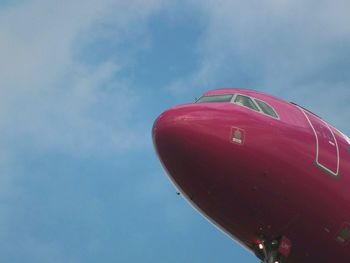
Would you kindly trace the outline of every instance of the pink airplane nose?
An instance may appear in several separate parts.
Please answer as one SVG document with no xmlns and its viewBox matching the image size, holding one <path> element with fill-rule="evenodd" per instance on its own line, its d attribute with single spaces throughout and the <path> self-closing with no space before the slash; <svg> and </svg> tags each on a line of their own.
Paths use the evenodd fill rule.
<svg viewBox="0 0 350 263">
<path fill-rule="evenodd" d="M 209 188 L 216 184 L 215 180 L 220 180 L 220 176 L 225 176 L 223 173 L 213 176 L 212 166 L 217 166 L 221 167 L 225 164 L 220 164 L 227 158 L 224 149 L 231 146 L 229 142 L 230 127 L 221 128 L 220 110 L 213 106 L 205 106 L 192 104 L 177 107 L 167 110 L 158 117 L 153 126 L 153 142 L 159 158 L 165 170 L 175 184 L 185 193 L 191 198 L 199 197 L 207 193 Z"/>
<path fill-rule="evenodd" d="M 208 142 L 208 137 L 200 131 L 205 131 L 204 127 L 207 123 L 203 118 L 202 110 L 197 108 L 196 105 L 188 105 L 174 108 L 166 111 L 158 117 L 154 124 L 152 133 L 154 146 L 163 166 L 172 180 L 182 189 L 186 192 L 192 192 L 196 189 L 195 185 L 199 175 L 201 172 L 197 170 L 202 166 L 201 163 L 205 163 L 205 153 L 203 156 L 204 149 Z"/>
<path fill-rule="evenodd" d="M 227 132 L 229 134 L 229 128 L 224 129 L 220 129 L 222 125 L 220 122 L 220 109 L 212 106 L 204 106 L 196 104 L 190 104 L 175 107 L 164 112 L 157 118 L 153 126 L 153 130 L 152 132 L 154 145 L 162 160 L 167 151 L 168 152 L 178 150 L 184 151 L 179 155 L 183 156 L 184 152 L 193 153 L 194 150 L 200 154 L 198 155 L 203 155 L 203 151 L 208 149 L 211 144 L 217 143 L 217 139 L 225 137 Z M 171 152 L 172 155 L 177 153 L 175 152 Z"/>
<path fill-rule="evenodd" d="M 158 117 L 153 126 L 153 141 L 156 149 L 161 158 L 165 152 L 174 150 L 179 146 L 187 148 L 186 146 L 196 142 L 201 137 L 199 134 L 200 126 L 206 125 L 203 123 L 202 110 L 196 108 L 196 105 L 187 105 L 185 106 L 179 106 L 175 108 L 170 109 L 164 112 Z"/>
<path fill-rule="evenodd" d="M 169 171 L 173 165 L 178 165 L 178 163 L 184 161 L 183 156 L 191 154 L 191 145 L 195 142 L 197 138 L 195 125 L 196 127 L 195 117 L 191 113 L 191 109 L 185 108 L 177 108 L 168 110 L 164 112 L 158 117 L 153 126 L 152 137 L 153 135 L 153 142 L 160 159 L 167 170 Z M 170 176 L 173 176 L 172 172 Z"/>
<path fill-rule="evenodd" d="M 245 212 L 247 206 L 242 207 L 242 202 L 250 192 L 246 189 L 247 181 L 254 178 L 248 174 L 242 173 L 243 167 L 249 167 L 245 160 L 245 152 L 240 149 L 244 148 L 229 141 L 232 128 L 223 121 L 226 114 L 222 114 L 222 110 L 214 105 L 207 106 L 197 105 L 185 105 L 168 110 L 161 114 L 155 122 L 153 128 L 153 142 L 159 158 L 169 177 L 192 204 L 205 214 L 210 215 L 217 222 L 224 225 L 228 222 L 249 222 Z M 235 113 L 230 109 L 230 121 Z M 220 214 L 220 218 L 215 216 Z"/>
<path fill-rule="evenodd" d="M 252 146 L 232 142 L 232 138 L 236 130 L 231 127 L 241 121 L 250 121 L 245 115 L 241 115 L 230 108 L 228 112 L 216 105 L 198 105 L 194 104 L 173 108 L 162 113 L 155 122 L 153 128 L 153 142 L 159 158 L 169 177 L 187 198 L 193 204 L 220 225 L 230 228 L 230 232 L 238 236 L 245 235 L 244 229 L 256 229 L 255 223 L 257 219 L 251 215 L 260 209 L 260 192 L 254 190 L 254 186 L 262 180 L 261 171 L 257 171 L 254 165 L 252 165 L 253 160 L 251 153 L 247 148 Z M 249 238 L 254 238 L 251 232 Z"/>
</svg>

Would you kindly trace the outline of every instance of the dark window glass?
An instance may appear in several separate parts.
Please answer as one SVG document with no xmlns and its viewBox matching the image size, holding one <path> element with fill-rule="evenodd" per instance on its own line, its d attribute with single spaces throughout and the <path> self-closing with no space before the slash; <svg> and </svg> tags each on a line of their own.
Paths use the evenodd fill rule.
<svg viewBox="0 0 350 263">
<path fill-rule="evenodd" d="M 279 118 L 278 117 L 276 113 L 273 108 L 264 102 L 259 100 L 255 100 L 256 102 L 264 113 L 269 115 L 275 118 Z"/>
<path fill-rule="evenodd" d="M 203 103 L 220 102 L 230 102 L 233 96 L 232 94 L 223 94 L 221 95 L 215 95 L 207 96 L 203 96 L 196 101 L 198 103 Z"/>
<path fill-rule="evenodd" d="M 346 243 L 350 238 L 350 232 L 349 228 L 345 227 L 347 228 L 343 228 L 340 232 L 337 238 L 337 240 L 341 243 Z"/>
<path fill-rule="evenodd" d="M 254 103 L 252 99 L 246 96 L 241 95 L 237 95 L 235 101 L 236 104 L 239 105 L 243 106 L 248 107 L 256 111 L 260 111 L 259 110 Z"/>
</svg>

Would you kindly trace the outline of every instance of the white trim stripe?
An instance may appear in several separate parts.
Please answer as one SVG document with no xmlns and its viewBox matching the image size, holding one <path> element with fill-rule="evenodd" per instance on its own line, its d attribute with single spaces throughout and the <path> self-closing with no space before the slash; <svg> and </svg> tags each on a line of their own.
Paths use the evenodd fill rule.
<svg viewBox="0 0 350 263">
<path fill-rule="evenodd" d="M 339 148 L 338 143 L 333 131 L 327 123 L 321 119 L 316 116 L 328 129 L 331 133 L 335 143 L 337 154 L 337 166 L 336 171 L 333 171 L 329 168 L 319 162 L 319 139 L 317 133 L 305 110 L 300 107 L 296 105 L 302 112 L 306 118 L 314 133 L 316 141 L 316 157 L 315 161 L 318 166 L 323 169 L 329 173 L 334 176 L 338 176 L 339 174 L 340 159 Z"/>
</svg>

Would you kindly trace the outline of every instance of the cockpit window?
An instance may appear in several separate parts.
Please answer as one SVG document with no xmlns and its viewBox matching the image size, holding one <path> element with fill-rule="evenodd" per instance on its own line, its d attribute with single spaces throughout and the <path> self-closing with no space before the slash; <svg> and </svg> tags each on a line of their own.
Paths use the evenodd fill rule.
<svg viewBox="0 0 350 263">
<path fill-rule="evenodd" d="M 344 244 L 350 240 L 350 230 L 349 226 L 345 226 L 340 232 L 337 237 L 337 241 L 343 244 Z"/>
<path fill-rule="evenodd" d="M 203 96 L 196 101 L 196 103 L 207 103 L 224 102 L 231 102 L 231 100 L 233 96 L 233 94 L 220 94 L 222 95 L 217 95 Z"/>
<path fill-rule="evenodd" d="M 271 116 L 275 118 L 278 118 L 278 116 L 272 107 L 265 103 L 265 102 L 255 99 L 255 101 L 264 113 Z"/>
<path fill-rule="evenodd" d="M 199 98 L 196 102 L 197 103 L 231 103 L 245 107 L 246 107 L 262 114 L 267 115 L 273 118 L 278 119 L 279 119 L 279 117 L 275 110 L 274 110 L 272 106 L 271 106 L 265 102 L 259 99 L 253 98 L 249 96 L 241 94 L 214 94 L 212 95 L 205 95 Z"/>
<path fill-rule="evenodd" d="M 254 103 L 252 99 L 246 96 L 241 95 L 237 95 L 234 102 L 235 102 L 235 104 L 247 107 L 252 109 L 256 111 L 260 111 L 259 110 L 255 104 Z"/>
</svg>

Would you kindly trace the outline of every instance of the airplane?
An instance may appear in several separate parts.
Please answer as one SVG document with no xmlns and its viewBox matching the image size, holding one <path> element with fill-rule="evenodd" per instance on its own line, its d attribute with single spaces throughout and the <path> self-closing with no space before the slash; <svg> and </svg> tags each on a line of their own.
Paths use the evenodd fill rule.
<svg viewBox="0 0 350 263">
<path fill-rule="evenodd" d="M 350 263 L 350 138 L 312 112 L 298 105 L 258 91 L 236 88 L 223 88 L 206 92 L 196 102 L 173 107 L 165 111 L 155 120 L 152 131 L 153 142 L 156 152 L 165 171 L 180 193 L 189 201 L 191 205 L 216 226 L 244 247 L 256 255 L 259 261 L 266 263 L 308 263 L 312 262 L 325 263 L 331 262 Z"/>
</svg>

